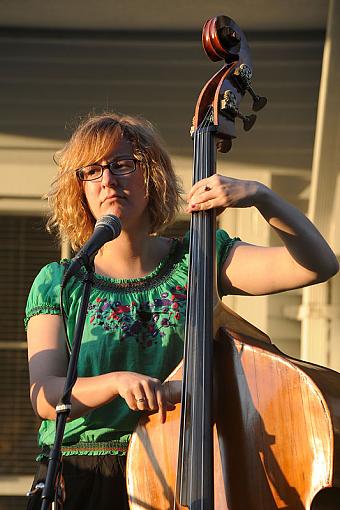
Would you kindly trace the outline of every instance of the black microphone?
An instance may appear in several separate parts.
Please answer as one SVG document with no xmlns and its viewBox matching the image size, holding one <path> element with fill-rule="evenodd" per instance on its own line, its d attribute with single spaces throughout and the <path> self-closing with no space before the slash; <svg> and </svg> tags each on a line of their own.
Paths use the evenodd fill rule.
<svg viewBox="0 0 340 510">
<path fill-rule="evenodd" d="M 97 253 L 102 247 L 106 243 L 118 237 L 121 232 L 121 223 L 118 217 L 111 214 L 108 214 L 98 219 L 95 225 L 93 233 L 90 238 L 83 246 L 71 261 L 67 271 L 65 272 L 62 284 L 62 288 L 65 286 L 70 277 L 78 271 L 82 265 L 88 266 L 93 260 Z"/>
</svg>

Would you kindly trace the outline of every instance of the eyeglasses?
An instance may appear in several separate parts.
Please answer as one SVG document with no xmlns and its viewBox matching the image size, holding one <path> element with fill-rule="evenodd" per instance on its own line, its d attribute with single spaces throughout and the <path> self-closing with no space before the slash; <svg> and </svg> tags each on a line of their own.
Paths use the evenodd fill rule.
<svg viewBox="0 0 340 510">
<path fill-rule="evenodd" d="M 136 160 L 131 158 L 123 158 L 121 159 L 112 161 L 105 165 L 101 165 L 97 163 L 91 165 L 85 166 L 77 170 L 76 173 L 78 177 L 81 181 L 89 181 L 98 180 L 102 178 L 104 170 L 107 168 L 114 175 L 120 176 L 125 175 L 132 173 L 136 170 Z"/>
</svg>

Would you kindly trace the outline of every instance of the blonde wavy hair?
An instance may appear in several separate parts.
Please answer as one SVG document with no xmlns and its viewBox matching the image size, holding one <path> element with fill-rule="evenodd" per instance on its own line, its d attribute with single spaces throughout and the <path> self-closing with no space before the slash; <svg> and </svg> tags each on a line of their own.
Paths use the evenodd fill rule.
<svg viewBox="0 0 340 510">
<path fill-rule="evenodd" d="M 96 221 L 89 209 L 83 190 L 82 184 L 77 177 L 76 170 L 84 166 L 105 158 L 116 144 L 123 138 L 129 141 L 132 145 L 134 157 L 139 161 L 143 171 L 145 187 L 148 200 L 148 207 L 151 229 L 150 234 L 157 234 L 173 221 L 179 209 L 180 197 L 182 190 L 179 180 L 174 172 L 170 158 L 164 148 L 163 143 L 151 123 L 142 118 L 113 113 L 105 113 L 100 115 L 89 116 L 80 124 L 64 147 L 55 154 L 54 159 L 58 166 L 58 173 L 47 196 L 51 212 L 47 222 L 48 231 L 56 230 L 60 239 L 69 241 L 73 250 L 78 250 L 91 236 Z"/>
</svg>

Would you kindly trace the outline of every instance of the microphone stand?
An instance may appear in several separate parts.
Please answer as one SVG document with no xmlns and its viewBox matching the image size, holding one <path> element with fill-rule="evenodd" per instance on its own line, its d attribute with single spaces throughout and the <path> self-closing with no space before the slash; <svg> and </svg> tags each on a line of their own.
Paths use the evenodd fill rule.
<svg viewBox="0 0 340 510">
<path fill-rule="evenodd" d="M 62 455 L 61 450 L 66 422 L 72 408 L 71 401 L 71 395 L 73 387 L 77 379 L 77 365 L 83 332 L 89 300 L 91 289 L 93 282 L 94 269 L 93 260 L 84 256 L 83 263 L 87 272 L 84 281 L 80 307 L 75 330 L 63 394 L 56 408 L 56 431 L 54 444 L 50 451 L 46 479 L 41 497 L 42 501 L 41 510 L 49 510 L 52 503 L 52 510 L 62 508 L 62 489 L 57 481 L 59 482 L 60 474 L 61 459 Z M 61 293 L 65 284 L 62 281 Z"/>
</svg>

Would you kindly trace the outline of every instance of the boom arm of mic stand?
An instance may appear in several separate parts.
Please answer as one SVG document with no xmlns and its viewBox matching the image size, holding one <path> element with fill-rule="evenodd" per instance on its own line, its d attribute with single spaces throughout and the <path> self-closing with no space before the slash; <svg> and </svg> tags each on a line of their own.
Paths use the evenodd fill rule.
<svg viewBox="0 0 340 510">
<path fill-rule="evenodd" d="M 93 279 L 94 268 L 92 263 L 86 266 L 87 273 L 84 282 L 80 307 L 75 329 L 73 342 L 69 362 L 63 394 L 56 408 L 57 417 L 56 420 L 56 432 L 54 444 L 50 452 L 47 472 L 45 484 L 42 494 L 42 503 L 41 510 L 49 510 L 51 504 L 55 501 L 56 483 L 60 467 L 61 455 L 61 450 L 65 427 L 67 419 L 71 411 L 71 398 L 72 390 L 77 378 L 77 365 L 86 316 Z"/>
</svg>

